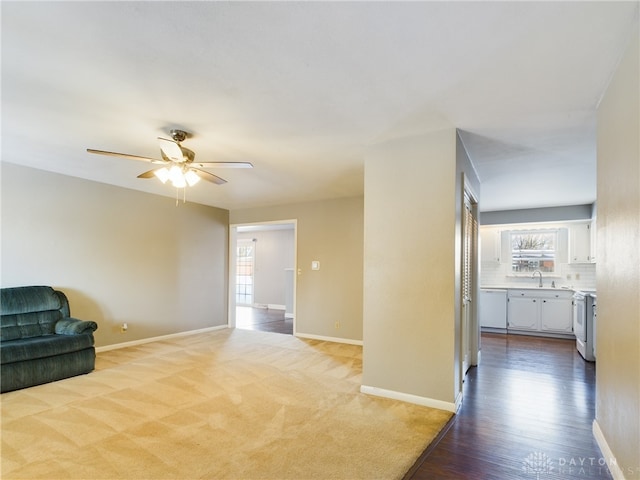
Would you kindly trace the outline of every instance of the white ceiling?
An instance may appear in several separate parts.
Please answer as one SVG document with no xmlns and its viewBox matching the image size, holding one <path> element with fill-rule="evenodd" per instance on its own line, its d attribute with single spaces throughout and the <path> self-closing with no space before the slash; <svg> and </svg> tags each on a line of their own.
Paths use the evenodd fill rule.
<svg viewBox="0 0 640 480">
<path fill-rule="evenodd" d="M 175 196 L 173 189 L 154 180 L 142 180 L 135 177 L 151 167 L 137 161 L 87 154 L 86 147 L 158 158 L 157 137 L 178 126 L 194 134 L 183 144 L 195 151 L 199 161 L 252 161 L 254 170 L 214 170 L 230 182 L 221 186 L 202 182 L 187 191 L 187 200 L 229 209 L 325 199 L 363 194 L 364 152 L 376 143 L 392 137 L 423 132 L 443 121 L 462 130 L 463 141 L 482 181 L 481 211 L 592 203 L 595 199 L 595 109 L 638 18 L 638 2 L 251 2 L 1 2 L 2 27 L 2 160 L 162 195 Z"/>
</svg>

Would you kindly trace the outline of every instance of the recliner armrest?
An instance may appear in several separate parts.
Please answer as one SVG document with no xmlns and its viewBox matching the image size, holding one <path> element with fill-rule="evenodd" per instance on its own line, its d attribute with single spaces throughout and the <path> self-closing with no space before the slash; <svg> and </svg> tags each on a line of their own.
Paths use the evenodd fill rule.
<svg viewBox="0 0 640 480">
<path fill-rule="evenodd" d="M 70 335 L 91 333 L 98 329 L 97 322 L 80 320 L 69 317 L 59 320 L 55 325 L 55 334 Z"/>
</svg>

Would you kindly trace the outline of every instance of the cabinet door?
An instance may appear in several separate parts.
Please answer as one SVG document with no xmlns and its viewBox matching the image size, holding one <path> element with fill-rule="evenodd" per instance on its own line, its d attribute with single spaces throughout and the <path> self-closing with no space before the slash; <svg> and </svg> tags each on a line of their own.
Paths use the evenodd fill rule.
<svg viewBox="0 0 640 480">
<path fill-rule="evenodd" d="M 596 258 L 597 234 L 596 223 L 596 219 L 594 218 L 591 223 L 590 226 L 590 261 L 595 264 Z"/>
<path fill-rule="evenodd" d="M 572 304 L 572 300 L 567 298 L 540 298 L 541 311 L 541 330 L 546 331 L 552 331 L 566 333 L 570 333 L 573 331 Z"/>
<path fill-rule="evenodd" d="M 569 257 L 570 263 L 587 263 L 591 262 L 591 225 L 588 223 L 581 223 L 570 226 L 570 253 Z"/>
<path fill-rule="evenodd" d="M 486 262 L 493 262 L 500 263 L 501 243 L 500 231 L 498 228 L 490 227 L 480 227 L 481 261 Z"/>
<path fill-rule="evenodd" d="M 520 330 L 539 330 L 539 299 L 528 297 L 511 297 L 510 295 L 508 303 L 508 328 Z"/>
</svg>

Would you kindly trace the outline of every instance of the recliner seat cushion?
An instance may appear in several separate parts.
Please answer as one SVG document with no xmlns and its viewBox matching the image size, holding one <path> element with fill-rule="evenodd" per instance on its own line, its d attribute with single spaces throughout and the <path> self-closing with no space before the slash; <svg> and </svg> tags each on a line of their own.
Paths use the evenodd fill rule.
<svg viewBox="0 0 640 480">
<path fill-rule="evenodd" d="M 94 343 L 93 335 L 88 334 L 83 334 L 79 335 L 47 335 L 39 337 L 33 337 L 2 342 L 0 350 L 0 363 L 4 364 L 54 356 L 68 353 L 92 347 Z"/>
<path fill-rule="evenodd" d="M 62 317 L 60 311 L 56 310 L 54 311 L 44 311 L 7 315 L 3 315 L 0 330 L 0 341 L 5 341 L 55 334 L 55 325 Z"/>
</svg>

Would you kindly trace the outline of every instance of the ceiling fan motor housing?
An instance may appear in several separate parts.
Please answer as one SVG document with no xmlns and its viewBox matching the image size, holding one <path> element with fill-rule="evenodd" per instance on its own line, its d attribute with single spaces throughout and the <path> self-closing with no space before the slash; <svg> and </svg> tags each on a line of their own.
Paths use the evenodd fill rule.
<svg viewBox="0 0 640 480">
<path fill-rule="evenodd" d="M 179 143 L 183 141 L 188 137 L 188 133 L 182 130 L 177 129 L 173 129 L 169 131 L 171 135 L 173 140 Z"/>
</svg>

